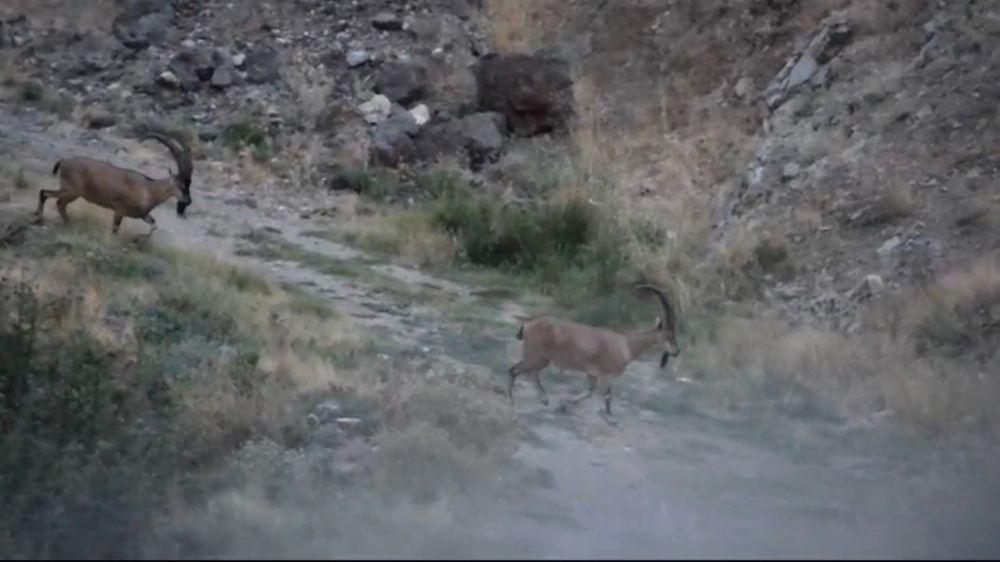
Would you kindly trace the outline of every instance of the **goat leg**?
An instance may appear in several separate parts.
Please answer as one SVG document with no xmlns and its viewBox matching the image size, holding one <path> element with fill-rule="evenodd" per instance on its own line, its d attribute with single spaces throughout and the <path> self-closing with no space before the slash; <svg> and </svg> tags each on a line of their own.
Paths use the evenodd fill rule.
<svg viewBox="0 0 1000 562">
<path fill-rule="evenodd" d="M 57 208 L 60 215 L 65 224 L 69 224 L 69 218 L 66 210 L 68 205 L 74 201 L 77 197 L 65 197 L 57 199 Z"/>
<path fill-rule="evenodd" d="M 548 406 L 549 402 L 546 391 L 544 389 L 540 381 L 540 373 L 537 371 L 533 373 L 532 377 L 538 392 L 540 396 L 540 400 L 543 406 Z"/>
<path fill-rule="evenodd" d="M 119 230 L 121 224 L 124 217 L 123 214 L 115 213 L 113 219 L 112 230 L 112 234 L 117 234 Z"/>
<path fill-rule="evenodd" d="M 151 215 L 146 215 L 141 219 L 149 225 L 150 225 L 150 230 L 145 236 L 145 238 L 150 238 L 157 229 L 156 221 Z"/>
<path fill-rule="evenodd" d="M 574 406 L 587 399 L 593 396 L 597 383 L 597 377 L 592 375 L 587 375 L 588 379 L 588 386 L 587 390 L 562 402 L 561 403 L 557 411 L 564 413 L 568 411 L 570 406 Z"/>
</svg>

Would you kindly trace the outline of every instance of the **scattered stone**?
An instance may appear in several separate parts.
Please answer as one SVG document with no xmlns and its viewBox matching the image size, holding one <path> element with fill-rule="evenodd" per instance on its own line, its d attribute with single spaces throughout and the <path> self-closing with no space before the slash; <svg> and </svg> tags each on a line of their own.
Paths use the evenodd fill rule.
<svg viewBox="0 0 1000 562">
<path fill-rule="evenodd" d="M 363 118 L 368 124 L 375 125 L 385 121 L 389 116 L 392 110 L 392 103 L 390 99 L 384 95 L 377 94 L 368 101 L 361 104 L 359 108 Z"/>
<path fill-rule="evenodd" d="M 781 176 L 783 181 L 789 181 L 795 178 L 799 175 L 800 171 L 800 166 L 795 162 L 788 162 L 782 167 Z"/>
<path fill-rule="evenodd" d="M 883 280 L 879 275 L 873 274 L 868 274 L 863 280 L 852 292 L 853 296 L 857 299 L 862 300 L 874 297 L 882 292 L 885 288 L 885 284 Z"/>
<path fill-rule="evenodd" d="M 750 96 L 753 89 L 753 82 L 750 77 L 744 76 L 738 80 L 734 87 L 733 92 L 736 97 L 742 100 L 746 99 Z"/>
<path fill-rule="evenodd" d="M 902 239 L 898 236 L 894 236 L 878 247 L 877 254 L 881 256 L 886 256 L 889 254 L 902 244 Z"/>
<path fill-rule="evenodd" d="M 371 54 L 369 51 L 361 49 L 356 49 L 348 52 L 346 56 L 346 61 L 349 67 L 354 68 L 365 64 L 371 60 Z"/>
<path fill-rule="evenodd" d="M 177 89 L 181 87 L 181 82 L 177 75 L 169 70 L 167 70 L 159 74 L 156 81 L 158 85 L 165 87 Z"/>
<path fill-rule="evenodd" d="M 384 31 L 398 31 L 403 29 L 403 22 L 395 13 L 384 11 L 374 15 L 371 21 L 371 25 L 376 29 Z"/>
<path fill-rule="evenodd" d="M 98 113 L 98 114 L 91 116 L 88 121 L 88 127 L 92 129 L 104 129 L 113 126 L 116 122 L 116 118 L 112 115 L 108 113 Z"/>
<path fill-rule="evenodd" d="M 112 21 L 112 33 L 125 47 L 136 50 L 141 50 L 153 45 L 163 45 L 170 35 L 175 15 L 174 7 L 172 2 L 133 2 Z"/>
<path fill-rule="evenodd" d="M 411 116 L 412 116 L 417 126 L 421 127 L 429 122 L 431 118 L 430 109 L 424 104 L 420 104 L 408 110 Z"/>
<path fill-rule="evenodd" d="M 247 58 L 246 54 L 242 53 L 237 53 L 232 56 L 232 61 L 233 65 L 237 68 L 242 68 L 245 63 Z"/>
</svg>

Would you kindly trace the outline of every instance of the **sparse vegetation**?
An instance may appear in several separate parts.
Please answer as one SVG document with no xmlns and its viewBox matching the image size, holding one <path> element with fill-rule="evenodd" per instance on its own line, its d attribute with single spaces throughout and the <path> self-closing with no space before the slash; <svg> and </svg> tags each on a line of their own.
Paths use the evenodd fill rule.
<svg viewBox="0 0 1000 562">
<path fill-rule="evenodd" d="M 252 157 L 259 162 L 265 162 L 270 159 L 272 151 L 271 143 L 267 132 L 250 120 L 241 120 L 233 122 L 226 126 L 222 133 L 222 139 L 225 146 L 234 152 L 240 152 L 246 147 L 250 148 Z"/>
<path fill-rule="evenodd" d="M 196 510 L 207 488 L 185 505 L 179 490 L 238 460 L 238 452 L 256 443 L 285 448 L 309 438 L 302 408 L 328 398 L 369 404 L 370 416 L 385 410 L 390 422 L 377 439 L 386 445 L 374 463 L 381 482 L 392 483 L 394 492 L 420 502 L 438 497 L 452 483 L 431 467 L 433 459 L 466 458 L 466 464 L 452 465 L 448 475 L 471 482 L 487 475 L 485 456 L 502 450 L 467 442 L 458 431 L 479 426 L 478 415 L 494 428 L 487 437 L 502 442 L 513 427 L 506 410 L 490 405 L 488 394 L 479 399 L 481 412 L 470 410 L 445 418 L 430 410 L 396 414 L 399 387 L 431 400 L 451 395 L 448 382 L 425 388 L 415 381 L 400 387 L 401 364 L 377 365 L 363 339 L 324 305 L 238 270 L 176 250 L 138 251 L 116 240 L 94 238 L 98 225 L 82 220 L 77 228 L 51 237 L 30 237 L 15 249 L 4 249 L 0 291 L 0 424 L 1 495 L 4 502 L 0 548 L 11 557 L 67 556 L 81 548 L 110 557 L 137 554 L 153 541 L 167 540 L 158 526 L 165 509 Z M 440 448 L 432 452 L 395 447 L 391 443 L 423 441 Z M 421 470 L 427 476 L 416 483 L 403 477 Z M 281 459 L 261 456 L 262 468 Z"/>
</svg>

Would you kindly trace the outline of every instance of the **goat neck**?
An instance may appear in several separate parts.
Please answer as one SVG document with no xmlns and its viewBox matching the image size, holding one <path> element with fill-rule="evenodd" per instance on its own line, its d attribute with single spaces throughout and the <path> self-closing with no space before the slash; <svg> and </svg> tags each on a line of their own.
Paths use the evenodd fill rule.
<svg viewBox="0 0 1000 562">
<path fill-rule="evenodd" d="M 632 332 L 625 334 L 625 339 L 628 347 L 629 357 L 630 360 L 637 358 L 648 349 L 659 341 L 661 337 L 660 330 L 655 329 L 653 330 L 645 330 Z"/>
</svg>

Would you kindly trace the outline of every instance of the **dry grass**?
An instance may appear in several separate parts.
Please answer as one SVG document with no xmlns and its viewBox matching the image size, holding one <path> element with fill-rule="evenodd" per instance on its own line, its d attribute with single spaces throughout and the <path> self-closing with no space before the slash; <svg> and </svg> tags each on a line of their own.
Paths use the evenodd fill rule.
<svg viewBox="0 0 1000 562">
<path fill-rule="evenodd" d="M 553 9 L 559 7 L 562 3 L 552 0 L 487 0 L 483 6 L 483 27 L 488 30 L 491 42 L 498 50 L 514 52 L 531 52 L 547 44 L 547 37 L 551 36 L 555 22 Z"/>
<path fill-rule="evenodd" d="M 104 353 L 111 353 L 114 367 L 106 372 L 107 384 L 127 390 L 152 376 L 175 398 L 169 426 L 159 429 L 182 438 L 183 450 L 176 453 L 177 473 L 166 474 L 167 481 L 199 477 L 200 471 L 232 466 L 249 488 L 280 473 L 287 457 L 252 456 L 258 467 L 252 471 L 236 453 L 255 443 L 270 443 L 282 450 L 290 443 L 313 439 L 304 425 L 310 406 L 327 397 L 352 397 L 372 410 L 371 415 L 385 420 L 385 426 L 350 464 L 367 466 L 381 495 L 396 502 L 438 502 L 489 485 L 497 462 L 510 452 L 515 423 L 510 411 L 493 393 L 453 381 L 427 382 L 420 372 L 410 372 L 405 362 L 384 362 L 372 354 L 372 340 L 338 314 L 312 312 L 308 308 L 327 306 L 321 301 L 308 301 L 269 282 L 205 256 L 172 249 L 137 251 L 131 245 L 106 235 L 106 224 L 80 212 L 72 229 L 30 236 L 15 251 L 4 250 L 0 274 L 5 289 L 26 280 L 41 303 L 63 302 L 43 332 L 46 343 L 68 341 L 82 331 Z M 178 497 L 171 508 L 188 514 L 197 509 Z M 97 503 L 109 501 L 95 488 L 86 499 Z M 318 460 L 328 453 L 321 448 L 307 453 Z M 152 499 L 169 487 L 145 494 Z M 313 474 L 311 486 L 324 483 Z M 172 442 L 163 434 L 161 446 Z M 73 509 L 63 515 L 72 522 Z M 160 507 L 148 510 L 150 519 Z M 365 481 L 354 482 L 359 491 Z M 158 471 L 175 470 L 163 465 Z"/>
<path fill-rule="evenodd" d="M 1000 339 L 1000 265 L 995 258 L 986 258 L 967 269 L 950 272 L 923 291 L 918 293 L 906 304 L 902 314 L 902 330 L 915 338 L 918 351 L 923 352 L 942 348 L 953 355 L 975 360 L 997 362 L 996 346 Z"/>
<path fill-rule="evenodd" d="M 1000 419 L 993 406 L 1000 397 L 1000 381 L 986 373 L 998 363 L 981 371 L 964 368 L 952 361 L 919 358 L 905 340 L 895 338 L 884 332 L 867 332 L 853 336 L 807 327 L 793 327 L 761 314 L 752 320 L 732 318 L 722 320 L 711 343 L 691 346 L 686 359 L 706 374 L 711 396 L 724 409 L 753 418 L 777 414 L 810 417 L 846 414 L 861 419 L 889 418 L 904 425 L 943 435 L 972 430 L 994 435 L 1000 428 Z"/>
</svg>

